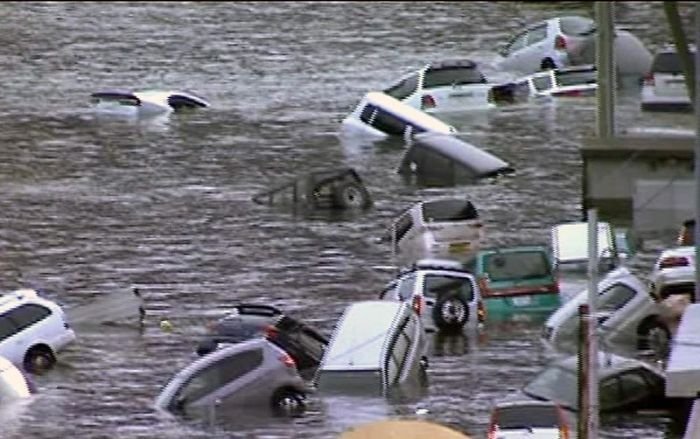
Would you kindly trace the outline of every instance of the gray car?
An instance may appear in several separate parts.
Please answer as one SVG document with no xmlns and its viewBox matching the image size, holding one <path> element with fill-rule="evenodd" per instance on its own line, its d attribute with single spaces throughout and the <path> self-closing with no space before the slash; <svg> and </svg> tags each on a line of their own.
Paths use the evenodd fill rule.
<svg viewBox="0 0 700 439">
<path fill-rule="evenodd" d="M 307 387 L 297 370 L 295 360 L 283 350 L 263 338 L 256 338 L 219 349 L 196 360 L 176 374 L 162 390 L 155 402 L 156 407 L 174 412 L 186 412 L 190 409 L 204 409 L 216 406 L 270 406 L 274 409 L 292 409 L 303 408 Z"/>
</svg>

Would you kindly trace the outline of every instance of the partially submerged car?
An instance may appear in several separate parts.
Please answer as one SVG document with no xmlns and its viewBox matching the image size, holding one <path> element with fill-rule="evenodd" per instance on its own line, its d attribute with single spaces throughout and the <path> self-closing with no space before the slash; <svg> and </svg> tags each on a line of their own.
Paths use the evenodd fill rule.
<svg viewBox="0 0 700 439">
<path fill-rule="evenodd" d="M 455 261 L 435 259 L 421 259 L 409 269 L 401 273 L 384 288 L 378 297 L 383 300 L 398 301 L 409 303 L 420 317 L 427 332 L 439 330 L 449 332 L 468 330 L 475 330 L 485 321 L 485 308 L 475 278 L 461 263 Z"/>
<path fill-rule="evenodd" d="M 494 84 L 488 83 L 485 77 L 478 67 L 477 63 L 468 59 L 456 59 L 429 63 L 421 68 L 402 77 L 392 85 L 384 89 L 383 92 L 413 107 L 431 114 L 479 109 L 487 109 L 495 107 L 490 90 Z"/>
<path fill-rule="evenodd" d="M 264 338 L 255 338 L 235 344 L 229 345 L 197 359 L 177 373 L 162 390 L 155 401 L 156 408 L 178 413 L 210 409 L 218 407 L 270 407 L 274 409 L 303 409 L 308 388 L 297 370 L 296 363 L 289 354 Z"/>
<path fill-rule="evenodd" d="M 408 266 L 420 259 L 427 258 L 458 259 L 465 260 L 472 258 L 479 249 L 484 238 L 483 225 L 479 217 L 478 211 L 470 199 L 459 197 L 439 197 L 429 200 L 424 200 L 414 204 L 398 216 L 388 231 L 392 253 L 400 266 Z"/>
<path fill-rule="evenodd" d="M 257 337 L 263 337 L 288 353 L 294 360 L 301 375 L 308 379 L 314 374 L 321 361 L 328 342 L 327 338 L 313 327 L 284 313 L 273 306 L 260 304 L 239 304 L 234 307 L 231 313 L 209 325 L 207 335 L 197 344 L 196 353 L 201 356 L 209 354 L 225 344 L 233 344 Z"/>
<path fill-rule="evenodd" d="M 253 201 L 260 204 L 278 205 L 283 204 L 298 204 L 317 209 L 365 209 L 371 207 L 372 199 L 358 172 L 351 168 L 311 171 L 302 177 L 276 186 L 271 189 L 263 191 L 253 196 Z"/>
<path fill-rule="evenodd" d="M 595 22 L 589 18 L 578 16 L 563 16 L 536 23 L 513 36 L 510 40 L 499 52 L 502 58 L 497 64 L 499 68 L 529 74 L 542 70 L 559 68 L 571 65 L 571 58 L 576 56 L 582 45 L 595 31 Z"/>
<path fill-rule="evenodd" d="M 552 263 L 548 249 L 544 246 L 515 246 L 482 250 L 477 253 L 474 263 L 474 273 L 478 280 L 481 294 L 485 304 L 488 314 L 497 313 L 521 312 L 525 311 L 534 312 L 551 312 L 561 305 L 557 275 Z"/>
<path fill-rule="evenodd" d="M 650 279 L 651 295 L 659 305 L 660 311 L 660 319 L 668 328 L 671 334 L 675 335 L 685 310 L 689 305 L 696 302 L 695 291 L 695 246 L 684 246 L 663 250 L 655 262 Z"/>
<path fill-rule="evenodd" d="M 563 408 L 553 401 L 540 401 L 532 399 L 525 399 L 521 400 L 502 401 L 495 404 L 491 412 L 487 439 L 523 439 L 527 438 L 558 439 L 566 439 L 570 437 L 570 433 L 576 428 L 572 421 L 572 417 Z"/>
<path fill-rule="evenodd" d="M 583 65 L 581 66 L 575 66 L 559 68 L 536 73 L 517 79 L 512 82 L 513 94 L 516 100 L 525 100 L 531 98 L 554 97 L 588 97 L 596 95 L 597 87 L 597 74 L 595 66 L 591 65 Z"/>
<path fill-rule="evenodd" d="M 209 107 L 209 102 L 189 91 L 157 90 L 130 91 L 122 90 L 106 90 L 91 93 L 91 102 L 94 108 L 99 111 L 120 113 L 118 114 L 149 115 Z"/>
<path fill-rule="evenodd" d="M 654 55 L 650 71 L 644 79 L 641 91 L 641 110 L 648 111 L 692 112 L 693 107 L 686 84 L 684 71 L 678 54 L 675 48 L 667 48 Z M 695 54 L 691 51 L 690 55 L 691 63 L 695 63 Z"/>
<path fill-rule="evenodd" d="M 368 92 L 351 114 L 341 121 L 344 133 L 365 135 L 379 139 L 394 136 L 402 137 L 407 140 L 417 134 L 428 132 L 446 134 L 450 135 L 456 133 L 456 128 L 422 111 L 400 101 L 393 97 L 381 92 Z"/>
<path fill-rule="evenodd" d="M 30 383 L 22 371 L 6 358 L 0 356 L 0 406 L 4 405 L 12 400 L 29 397 L 33 393 L 31 387 Z"/>
<path fill-rule="evenodd" d="M 625 267 L 620 267 L 606 275 L 597 285 L 598 292 L 596 304 L 598 327 L 598 339 L 601 346 L 610 351 L 619 351 L 627 353 L 636 350 L 651 350 L 657 353 L 667 351 L 670 340 L 670 331 L 659 318 L 660 309 L 649 293 L 648 286 Z M 543 339 L 548 347 L 564 352 L 576 352 L 579 326 L 579 306 L 588 302 L 588 290 L 584 289 L 554 312 L 546 321 L 543 332 Z"/>
<path fill-rule="evenodd" d="M 314 380 L 318 392 L 322 394 L 353 394 L 386 395 L 395 390 L 407 390 L 411 392 L 425 386 L 426 350 L 427 344 L 425 332 L 418 315 L 414 312 L 409 303 L 369 300 L 352 303 L 345 310 L 335 326 L 330 342 Z"/>
</svg>

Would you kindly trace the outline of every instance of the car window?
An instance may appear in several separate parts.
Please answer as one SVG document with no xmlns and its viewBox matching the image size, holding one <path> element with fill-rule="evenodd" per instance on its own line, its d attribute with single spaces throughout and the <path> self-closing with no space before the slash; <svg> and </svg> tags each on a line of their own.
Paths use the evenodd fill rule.
<svg viewBox="0 0 700 439">
<path fill-rule="evenodd" d="M 24 304 L 11 310 L 6 314 L 15 324 L 18 328 L 20 330 L 24 329 L 45 318 L 51 314 L 51 310 L 44 306 L 36 304 Z"/>
<path fill-rule="evenodd" d="M 460 221 L 478 219 L 478 213 L 473 203 L 467 200 L 435 200 L 422 203 L 422 213 L 423 221 L 427 223 L 435 221 Z"/>
<path fill-rule="evenodd" d="M 522 32 L 514 37 L 512 41 L 506 46 L 502 52 L 502 56 L 507 56 L 525 47 L 527 39 L 527 32 Z"/>
<path fill-rule="evenodd" d="M 370 125 L 372 121 L 377 109 L 377 107 L 373 105 L 369 104 L 367 104 L 363 109 L 361 112 L 360 116 L 360 120 L 365 123 Z"/>
<path fill-rule="evenodd" d="M 417 90 L 419 81 L 419 74 L 415 74 L 401 80 L 397 83 L 383 90 L 384 93 L 393 97 L 399 100 L 403 100 L 412 94 Z"/>
<path fill-rule="evenodd" d="M 5 315 L 0 316 L 0 341 L 1 341 L 15 334 L 18 330 L 14 323 Z"/>
<path fill-rule="evenodd" d="M 538 76 L 532 78 L 533 85 L 535 89 L 540 92 L 548 90 L 553 87 L 552 78 L 550 74 Z"/>
<path fill-rule="evenodd" d="M 416 273 L 410 273 L 401 279 L 399 285 L 399 297 L 401 301 L 405 301 L 410 299 L 413 295 L 414 288 L 416 280 Z"/>
<path fill-rule="evenodd" d="M 541 399 L 557 401 L 566 407 L 573 408 L 577 407 L 577 378 L 575 373 L 569 370 L 563 368 L 558 365 L 554 365 L 547 368 L 538 375 L 528 384 L 522 389 L 525 393 L 536 398 Z"/>
<path fill-rule="evenodd" d="M 472 286 L 470 280 L 464 277 L 458 277 L 446 275 L 434 274 L 427 274 L 424 279 L 424 297 L 435 298 L 453 293 L 462 297 L 469 302 L 472 300 L 473 296 Z"/>
<path fill-rule="evenodd" d="M 486 81 L 482 73 L 477 69 L 473 67 L 460 67 L 456 66 L 454 67 L 435 69 L 429 69 L 425 72 L 424 83 L 424 88 L 428 88 L 457 85 L 462 84 L 485 83 Z"/>
<path fill-rule="evenodd" d="M 388 351 L 390 354 L 387 360 L 387 375 L 386 379 L 389 384 L 394 384 L 402 372 L 404 367 L 410 343 L 410 338 L 404 330 L 410 319 L 406 317 L 397 329 L 389 344 Z"/>
<path fill-rule="evenodd" d="M 560 422 L 556 406 L 528 405 L 522 405 L 523 406 L 502 407 L 497 410 L 496 417 L 496 422 L 501 429 L 524 427 L 545 428 L 558 427 Z"/>
<path fill-rule="evenodd" d="M 620 404 L 627 404 L 646 399 L 652 395 L 652 390 L 643 376 L 637 371 L 637 370 L 633 370 L 622 374 L 619 376 L 620 382 L 620 389 L 621 393 Z"/>
<path fill-rule="evenodd" d="M 316 359 L 320 361 L 322 357 L 327 344 L 326 341 L 312 330 L 308 328 L 305 328 L 300 331 L 292 334 L 292 337 L 296 339 L 305 349 L 308 352 Z"/>
<path fill-rule="evenodd" d="M 617 283 L 612 286 L 599 295 L 598 309 L 601 310 L 614 311 L 619 309 L 626 305 L 635 295 L 635 291 L 623 284 Z"/>
<path fill-rule="evenodd" d="M 680 58 L 676 52 L 666 52 L 664 53 L 660 53 L 656 55 L 652 63 L 652 73 L 678 74 L 683 74 L 683 69 Z M 690 51 L 691 61 L 694 65 L 694 53 Z"/>
<path fill-rule="evenodd" d="M 592 19 L 581 17 L 572 16 L 570 17 L 563 17 L 559 20 L 561 32 L 565 35 L 572 36 L 576 36 L 587 35 L 595 31 L 595 23 Z"/>
<path fill-rule="evenodd" d="M 407 213 L 402 214 L 400 218 L 396 221 L 394 226 L 395 228 L 396 237 L 395 238 L 397 242 L 401 240 L 405 234 L 409 231 L 413 224 L 413 221 L 410 212 L 405 212 Z"/>
<path fill-rule="evenodd" d="M 253 349 L 230 355 L 206 366 L 198 371 L 183 384 L 174 399 L 174 402 L 187 404 L 189 402 L 193 402 L 245 374 L 249 372 L 261 364 L 263 359 L 263 353 L 261 349 Z"/>
<path fill-rule="evenodd" d="M 567 86 L 589 84 L 595 84 L 597 80 L 597 74 L 595 70 L 591 69 L 592 70 L 572 71 L 558 71 L 554 73 L 558 84 L 560 87 Z"/>
<path fill-rule="evenodd" d="M 392 135 L 403 135 L 407 125 L 403 120 L 392 114 L 380 108 L 378 108 L 371 125 L 383 132 Z"/>
<path fill-rule="evenodd" d="M 487 254 L 484 258 L 484 270 L 491 281 L 504 281 L 526 279 L 533 279 L 550 276 L 551 274 L 551 268 L 545 253 L 538 251 L 531 252 L 510 252 Z"/>
<path fill-rule="evenodd" d="M 542 41 L 546 39 L 547 35 L 547 23 L 530 29 L 527 36 L 527 44 L 528 46 Z"/>
</svg>

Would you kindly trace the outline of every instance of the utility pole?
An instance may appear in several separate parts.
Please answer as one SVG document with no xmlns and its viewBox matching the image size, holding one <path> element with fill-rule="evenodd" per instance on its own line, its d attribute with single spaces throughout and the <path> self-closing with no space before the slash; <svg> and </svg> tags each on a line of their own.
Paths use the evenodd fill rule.
<svg viewBox="0 0 700 439">
<path fill-rule="evenodd" d="M 695 103 L 695 90 L 697 89 L 695 85 L 695 66 L 689 52 L 687 40 L 682 25 L 678 11 L 678 6 L 676 1 L 664 1 L 664 10 L 668 21 L 675 46 L 684 74 L 686 86 L 691 102 Z"/>
<path fill-rule="evenodd" d="M 598 30 L 596 34 L 596 57 L 597 79 L 597 134 L 599 138 L 608 139 L 615 136 L 614 115 L 616 80 L 616 65 L 613 47 L 614 33 L 614 2 L 595 1 L 595 17 Z"/>
<path fill-rule="evenodd" d="M 692 101 L 694 104 L 694 113 L 696 121 L 696 135 L 694 151 L 694 161 L 695 193 L 696 197 L 694 235 L 695 251 L 695 288 L 694 293 L 695 299 L 695 303 L 700 303 L 700 258 L 696 255 L 700 255 L 700 93 L 696 93 Z M 696 45 L 700 46 L 700 2 L 695 2 L 695 33 Z M 695 84 L 695 90 L 700 90 L 700 76 L 695 68 L 694 78 Z M 700 50 L 696 47 L 695 56 L 695 66 L 700 66 Z"/>
<path fill-rule="evenodd" d="M 588 425 L 587 431 L 588 435 L 586 439 L 597 439 L 599 426 L 598 365 L 599 359 L 597 337 L 598 317 L 597 312 L 598 289 L 597 278 L 599 261 L 598 254 L 598 222 L 596 209 L 589 209 L 587 216 L 588 226 L 588 309 L 589 313 L 587 321 L 588 341 L 588 376 L 586 380 L 588 385 L 587 398 L 588 416 L 585 421 Z"/>
</svg>

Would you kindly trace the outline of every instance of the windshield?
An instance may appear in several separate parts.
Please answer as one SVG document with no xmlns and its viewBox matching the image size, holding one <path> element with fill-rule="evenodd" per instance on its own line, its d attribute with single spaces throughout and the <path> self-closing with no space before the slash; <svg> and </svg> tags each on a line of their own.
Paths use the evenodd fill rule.
<svg viewBox="0 0 700 439">
<path fill-rule="evenodd" d="M 577 379 L 576 375 L 573 371 L 567 370 L 559 366 L 551 366 L 542 372 L 522 390 L 529 396 L 539 399 L 555 401 L 568 408 L 576 409 L 577 405 Z"/>
<path fill-rule="evenodd" d="M 424 81 L 424 87 L 427 88 L 464 84 L 485 83 L 486 81 L 480 71 L 472 67 L 468 68 L 464 67 L 451 67 L 453 68 L 430 69 L 426 71 Z"/>
<path fill-rule="evenodd" d="M 426 297 L 435 298 L 452 293 L 456 294 L 468 301 L 472 301 L 472 288 L 470 280 L 464 277 L 456 277 L 444 275 L 426 275 L 424 280 L 425 294 Z"/>
<path fill-rule="evenodd" d="M 531 251 L 527 252 L 497 253 L 490 254 L 485 257 L 485 270 L 491 281 L 502 281 L 526 279 L 534 279 L 549 276 L 551 273 L 550 265 L 544 253 L 537 251 Z"/>
<path fill-rule="evenodd" d="M 496 422 L 501 429 L 530 427 L 535 428 L 550 428 L 559 426 L 559 419 L 556 406 L 536 405 L 520 405 L 516 406 L 499 408 L 496 415 Z"/>
</svg>

